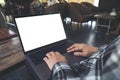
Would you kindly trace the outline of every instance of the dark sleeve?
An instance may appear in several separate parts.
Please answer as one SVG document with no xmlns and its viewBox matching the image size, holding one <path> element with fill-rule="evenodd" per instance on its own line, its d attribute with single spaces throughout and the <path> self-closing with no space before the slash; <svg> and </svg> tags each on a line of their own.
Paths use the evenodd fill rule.
<svg viewBox="0 0 120 80">
<path fill-rule="evenodd" d="M 59 62 L 60 63 L 56 63 L 53 68 L 52 76 L 52 80 L 72 80 L 70 79 L 75 80 L 80 80 L 80 78 L 74 71 L 67 63 Z"/>
</svg>

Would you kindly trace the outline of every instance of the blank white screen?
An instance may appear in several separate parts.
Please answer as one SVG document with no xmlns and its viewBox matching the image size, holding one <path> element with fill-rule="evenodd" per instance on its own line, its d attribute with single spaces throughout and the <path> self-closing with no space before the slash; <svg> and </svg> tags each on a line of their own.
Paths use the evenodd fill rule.
<svg viewBox="0 0 120 80">
<path fill-rule="evenodd" d="M 66 37 L 62 22 L 60 15 L 61 14 L 51 14 L 47 15 L 33 16 L 27 17 L 15 18 L 15 19 L 18 29 L 20 35 L 24 50 L 26 51 L 24 52 L 31 50 L 32 50 L 39 47 L 45 46 L 45 45 L 53 43 L 61 40 L 66 39 Z"/>
</svg>

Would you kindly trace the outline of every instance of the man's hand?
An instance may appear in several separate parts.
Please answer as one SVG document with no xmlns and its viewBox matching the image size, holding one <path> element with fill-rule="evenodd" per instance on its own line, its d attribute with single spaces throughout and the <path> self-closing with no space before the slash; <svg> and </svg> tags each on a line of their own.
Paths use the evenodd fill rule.
<svg viewBox="0 0 120 80">
<path fill-rule="evenodd" d="M 60 62 L 67 62 L 66 58 L 58 52 L 50 52 L 46 54 L 46 57 L 44 57 L 44 60 L 47 64 L 50 69 L 51 71 L 55 63 Z"/>
<path fill-rule="evenodd" d="M 85 44 L 75 43 L 77 44 L 74 44 L 67 49 L 67 51 L 68 53 L 73 52 L 74 52 L 74 55 L 78 56 L 82 56 L 86 57 L 90 56 L 98 51 L 98 49 L 99 48 L 95 47 Z"/>
</svg>

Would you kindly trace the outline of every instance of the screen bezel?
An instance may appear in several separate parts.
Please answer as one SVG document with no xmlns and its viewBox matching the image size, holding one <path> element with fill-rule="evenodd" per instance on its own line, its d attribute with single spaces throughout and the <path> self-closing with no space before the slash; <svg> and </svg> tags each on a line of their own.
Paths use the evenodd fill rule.
<svg viewBox="0 0 120 80">
<path fill-rule="evenodd" d="M 18 35 L 24 53 L 30 52 L 30 51 L 33 51 L 33 50 L 30 50 L 30 51 L 25 51 L 22 41 L 17 25 L 16 24 L 15 18 L 22 18 L 22 17 L 42 16 L 42 15 L 50 15 L 50 14 L 60 14 L 60 15 L 62 22 L 63 23 L 63 21 L 61 16 L 61 13 L 58 12 L 55 12 L 55 13 L 35 14 L 35 15 L 22 15 L 22 16 L 14 16 L 14 22 L 15 22 L 16 27 Z M 61 40 L 62 42 L 67 40 L 67 36 L 65 35 L 66 36 L 66 39 L 63 40 Z M 64 24 L 63 24 L 64 32 L 65 32 Z M 48 45 L 45 45 L 41 47 L 44 47 Z M 54 44 L 57 43 L 61 41 L 56 42 Z M 52 45 L 53 43 L 51 43 Z M 36 47 L 35 49 L 37 49 Z M 50 45 L 50 44 L 47 44 Z M 65 33 L 66 34 L 66 33 Z M 40 47 L 39 47 L 40 48 Z"/>
</svg>

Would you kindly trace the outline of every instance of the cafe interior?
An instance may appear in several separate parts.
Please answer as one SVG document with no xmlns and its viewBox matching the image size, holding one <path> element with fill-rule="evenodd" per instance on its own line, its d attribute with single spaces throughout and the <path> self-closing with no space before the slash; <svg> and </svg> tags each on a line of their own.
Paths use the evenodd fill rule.
<svg viewBox="0 0 120 80">
<path fill-rule="evenodd" d="M 67 38 L 69 40 L 73 42 L 74 43 L 83 43 L 98 47 L 104 45 L 108 44 L 117 37 L 120 33 L 120 4 L 120 0 L 0 0 L 0 80 L 36 80 L 36 78 L 35 77 L 26 64 L 26 60 L 25 57 L 20 41 L 18 34 L 18 33 L 14 19 L 14 17 L 26 16 L 37 15 L 41 15 L 59 12 L 61 15 L 61 19 L 62 19 Z M 39 33 L 38 35 L 35 36 L 39 36 Z"/>
</svg>

